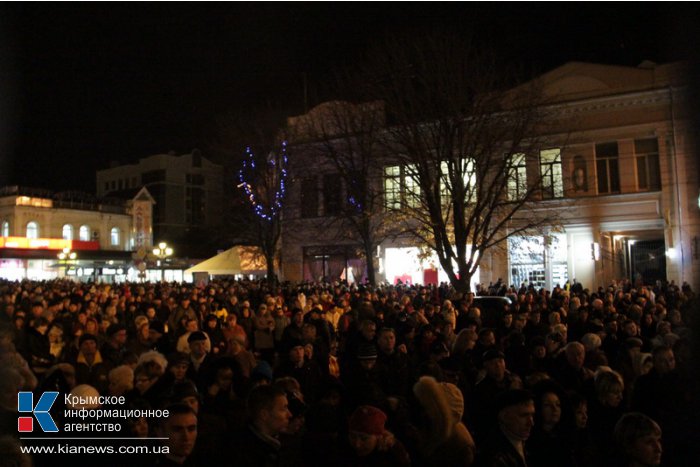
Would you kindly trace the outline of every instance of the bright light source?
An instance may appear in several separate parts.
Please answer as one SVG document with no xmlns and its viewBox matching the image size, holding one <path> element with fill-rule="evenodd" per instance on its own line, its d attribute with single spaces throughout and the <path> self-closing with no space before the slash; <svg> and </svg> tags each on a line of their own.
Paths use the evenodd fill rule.
<svg viewBox="0 0 700 467">
<path fill-rule="evenodd" d="M 666 256 L 672 259 L 676 257 L 676 249 L 672 247 L 673 248 L 669 248 L 666 252 Z"/>
</svg>

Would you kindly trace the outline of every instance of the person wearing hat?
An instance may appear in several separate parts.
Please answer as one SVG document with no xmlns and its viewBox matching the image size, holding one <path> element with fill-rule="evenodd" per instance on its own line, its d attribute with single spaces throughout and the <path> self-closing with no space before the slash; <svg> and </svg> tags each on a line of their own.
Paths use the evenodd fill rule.
<svg viewBox="0 0 700 467">
<path fill-rule="evenodd" d="M 190 365 L 187 372 L 187 377 L 196 383 L 201 392 L 205 389 L 206 379 L 210 374 L 213 364 L 213 357 L 209 354 L 207 346 L 208 339 L 206 334 L 201 331 L 194 331 L 189 335 L 187 340 L 190 352 Z"/>
<path fill-rule="evenodd" d="M 200 329 L 199 323 L 197 319 L 187 318 L 185 324 L 184 331 L 177 340 L 175 350 L 179 352 L 190 353 L 188 338 L 194 332 L 203 332 L 206 337 L 206 344 L 207 352 L 211 352 L 211 342 L 209 337 L 207 333 Z"/>
<path fill-rule="evenodd" d="M 510 389 L 518 388 L 522 388 L 522 382 L 518 376 L 508 371 L 506 367 L 505 356 L 500 350 L 491 349 L 484 352 L 482 358 L 484 375 L 482 379 L 476 383 L 474 394 L 474 402 L 473 421 L 476 435 L 479 440 L 488 435 L 488 432 L 493 430 L 494 424 L 494 419 L 492 415 L 496 399 L 498 395 Z"/>
<path fill-rule="evenodd" d="M 497 429 L 488 437 L 480 454 L 480 465 L 487 466 L 510 467 L 527 467 L 527 452 L 525 443 L 529 437 L 534 424 L 535 406 L 533 395 L 528 391 L 520 389 L 510 389 L 503 392 L 496 398 L 493 411 L 497 420 Z"/>
<path fill-rule="evenodd" d="M 190 358 L 188 354 L 179 352 L 175 352 L 168 357 L 168 371 L 171 375 L 172 380 L 174 384 L 181 383 L 187 380 L 187 371 L 190 365 Z"/>
<path fill-rule="evenodd" d="M 74 362 L 71 362 L 76 370 L 76 384 L 87 384 L 96 388 L 101 394 L 105 394 L 109 386 L 108 376 L 109 370 L 113 367 L 107 362 L 105 362 L 98 348 L 97 337 L 91 334 L 82 334 L 79 339 L 79 351 Z"/>
<path fill-rule="evenodd" d="M 413 393 L 420 406 L 420 415 L 415 422 L 419 437 L 409 444 L 417 446 L 417 451 L 420 457 L 420 465 L 431 465 L 458 466 L 467 467 L 473 464 L 476 450 L 474 441 L 470 433 L 461 420 L 464 413 L 464 400 L 461 390 L 452 383 L 439 382 L 431 376 L 422 376 L 413 387 Z"/>
<path fill-rule="evenodd" d="M 100 349 L 100 352 L 104 360 L 108 362 L 113 368 L 121 364 L 123 356 L 126 351 L 127 335 L 127 330 L 126 326 L 120 323 L 114 323 L 109 325 L 106 332 L 107 339 Z"/>
<path fill-rule="evenodd" d="M 276 377 L 291 377 L 297 380 L 301 387 L 301 391 L 305 399 L 308 403 L 312 403 L 316 401 L 316 392 L 322 380 L 322 374 L 318 365 L 315 360 L 305 358 L 305 345 L 303 341 L 299 339 L 295 339 L 288 343 L 286 354 L 276 373 Z"/>
<path fill-rule="evenodd" d="M 384 428 L 388 416 L 381 410 L 371 405 L 361 405 L 353 412 L 348 422 L 348 435 L 341 445 L 339 451 L 339 458 L 330 465 L 351 466 L 411 466 L 411 460 L 403 444 Z"/>
<path fill-rule="evenodd" d="M 378 369 L 376 365 L 377 361 L 377 350 L 374 344 L 364 343 L 358 347 L 356 355 L 346 371 L 341 368 L 340 376 L 342 382 L 346 387 L 350 405 L 370 404 L 375 405 L 381 405 L 387 397 L 380 384 Z"/>
<path fill-rule="evenodd" d="M 185 332 L 185 325 L 188 319 L 192 319 L 197 320 L 197 314 L 191 305 L 190 294 L 183 294 L 180 299 L 180 304 L 173 310 L 168 318 L 168 327 L 175 337 L 178 337 Z"/>
</svg>

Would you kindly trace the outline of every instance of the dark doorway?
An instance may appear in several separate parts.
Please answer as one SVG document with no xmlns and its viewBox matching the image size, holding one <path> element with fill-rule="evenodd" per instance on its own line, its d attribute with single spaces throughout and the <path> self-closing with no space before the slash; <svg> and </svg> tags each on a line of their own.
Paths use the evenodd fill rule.
<svg viewBox="0 0 700 467">
<path fill-rule="evenodd" d="M 635 286 L 646 285 L 654 285 L 657 280 L 662 281 L 666 281 L 666 257 L 665 253 L 666 249 L 664 240 L 650 240 L 646 241 L 637 241 L 631 248 L 631 267 L 632 275 L 631 279 Z"/>
</svg>

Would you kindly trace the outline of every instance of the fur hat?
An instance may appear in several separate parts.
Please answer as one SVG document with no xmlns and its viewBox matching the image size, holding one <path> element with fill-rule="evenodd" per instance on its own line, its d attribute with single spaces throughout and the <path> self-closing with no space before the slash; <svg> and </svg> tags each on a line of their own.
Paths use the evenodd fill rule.
<svg viewBox="0 0 700 467">
<path fill-rule="evenodd" d="M 387 417 L 385 413 L 376 407 L 365 405 L 357 408 L 350 417 L 348 430 L 378 436 L 385 432 L 385 424 Z"/>
<path fill-rule="evenodd" d="M 423 449 L 427 452 L 431 452 L 448 439 L 460 423 L 464 410 L 464 398 L 459 388 L 452 383 L 441 383 L 431 376 L 422 376 L 413 387 L 413 393 L 430 421 L 428 426 L 423 427 L 425 442 Z"/>
</svg>

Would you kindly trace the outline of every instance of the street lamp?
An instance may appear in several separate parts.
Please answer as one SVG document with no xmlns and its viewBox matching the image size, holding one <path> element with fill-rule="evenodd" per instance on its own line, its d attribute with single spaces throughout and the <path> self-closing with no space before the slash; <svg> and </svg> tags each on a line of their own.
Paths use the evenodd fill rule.
<svg viewBox="0 0 700 467">
<path fill-rule="evenodd" d="M 163 263 L 165 259 L 173 254 L 173 249 L 167 246 L 167 242 L 160 242 L 157 247 L 152 250 L 153 254 L 158 258 L 158 266 L 161 270 L 161 282 L 164 278 Z"/>
<path fill-rule="evenodd" d="M 62 252 L 57 255 L 60 262 L 64 264 L 64 275 L 67 275 L 68 270 L 69 266 L 69 262 L 76 260 L 77 254 L 67 247 L 64 247 Z"/>
</svg>

